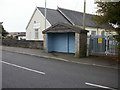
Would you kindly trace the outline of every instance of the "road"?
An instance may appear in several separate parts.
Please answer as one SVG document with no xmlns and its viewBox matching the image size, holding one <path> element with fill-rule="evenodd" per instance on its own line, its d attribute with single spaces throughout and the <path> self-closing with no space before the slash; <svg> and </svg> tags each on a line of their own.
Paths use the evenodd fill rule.
<svg viewBox="0 0 120 90">
<path fill-rule="evenodd" d="M 2 62 L 1 60 L 2 66 L 2 75 L 3 79 L 2 84 L 3 88 L 98 88 L 96 87 L 105 88 L 114 88 L 114 89 L 118 87 L 118 71 L 117 69 L 113 69 L 100 67 L 93 66 L 80 64 L 70 63 L 62 61 L 52 60 L 47 59 L 33 56 L 20 54 L 11 52 L 3 51 L 2 54 Z"/>
</svg>

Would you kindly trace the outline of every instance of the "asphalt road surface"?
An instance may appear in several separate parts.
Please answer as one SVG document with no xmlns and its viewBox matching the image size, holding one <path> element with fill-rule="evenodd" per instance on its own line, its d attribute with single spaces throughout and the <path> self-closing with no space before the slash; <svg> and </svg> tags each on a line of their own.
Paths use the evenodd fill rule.
<svg viewBox="0 0 120 90">
<path fill-rule="evenodd" d="M 61 61 L 53 60 L 51 58 L 51 60 L 43 58 L 32 56 L 15 53 L 11 52 L 3 51 L 2 54 L 2 62 L 1 60 L 2 66 L 2 80 L 3 78 L 2 84 L 3 88 L 103 88 L 114 89 L 118 88 L 118 70 L 116 69 L 114 69 L 99 67 L 87 65 L 78 64 Z"/>
</svg>

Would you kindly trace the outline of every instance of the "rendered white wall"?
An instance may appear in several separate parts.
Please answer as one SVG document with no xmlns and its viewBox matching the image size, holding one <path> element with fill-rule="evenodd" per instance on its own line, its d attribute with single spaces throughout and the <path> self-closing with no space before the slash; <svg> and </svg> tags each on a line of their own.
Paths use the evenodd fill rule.
<svg viewBox="0 0 120 90">
<path fill-rule="evenodd" d="M 40 11 L 36 8 L 36 9 L 32 18 L 31 19 L 31 20 L 26 30 L 26 40 L 43 40 L 43 36 L 42 31 L 45 30 L 45 18 Z M 34 22 L 35 21 L 38 23 L 40 23 L 40 28 L 38 28 L 39 38 L 37 39 L 35 39 L 35 28 L 33 28 Z M 50 27 L 51 25 L 46 19 L 46 28 Z"/>
</svg>

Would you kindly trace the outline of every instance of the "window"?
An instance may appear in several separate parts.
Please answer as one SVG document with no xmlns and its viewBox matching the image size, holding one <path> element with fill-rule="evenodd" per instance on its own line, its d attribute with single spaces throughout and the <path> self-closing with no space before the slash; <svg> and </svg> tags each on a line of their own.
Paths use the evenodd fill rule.
<svg viewBox="0 0 120 90">
<path fill-rule="evenodd" d="M 36 23 L 36 21 L 33 22 Z"/>
<path fill-rule="evenodd" d="M 38 29 L 35 29 L 35 39 L 38 39 Z"/>
<path fill-rule="evenodd" d="M 91 31 L 91 35 L 94 36 L 96 35 L 96 31 Z"/>
<path fill-rule="evenodd" d="M 105 35 L 105 31 L 102 31 L 101 34 L 103 37 Z"/>
</svg>

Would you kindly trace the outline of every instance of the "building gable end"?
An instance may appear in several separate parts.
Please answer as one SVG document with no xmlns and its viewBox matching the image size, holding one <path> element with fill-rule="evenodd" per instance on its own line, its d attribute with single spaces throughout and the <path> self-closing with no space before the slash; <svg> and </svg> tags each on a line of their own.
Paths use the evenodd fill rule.
<svg viewBox="0 0 120 90">
<path fill-rule="evenodd" d="M 31 17 L 27 25 L 26 29 L 26 31 L 30 23 L 36 12 L 37 10 L 40 14 L 40 16 L 41 14 L 43 18 L 44 17 L 45 19 L 45 17 L 37 7 L 36 8 Z M 47 22 L 51 25 L 49 21 L 46 19 L 46 23 Z"/>
</svg>

